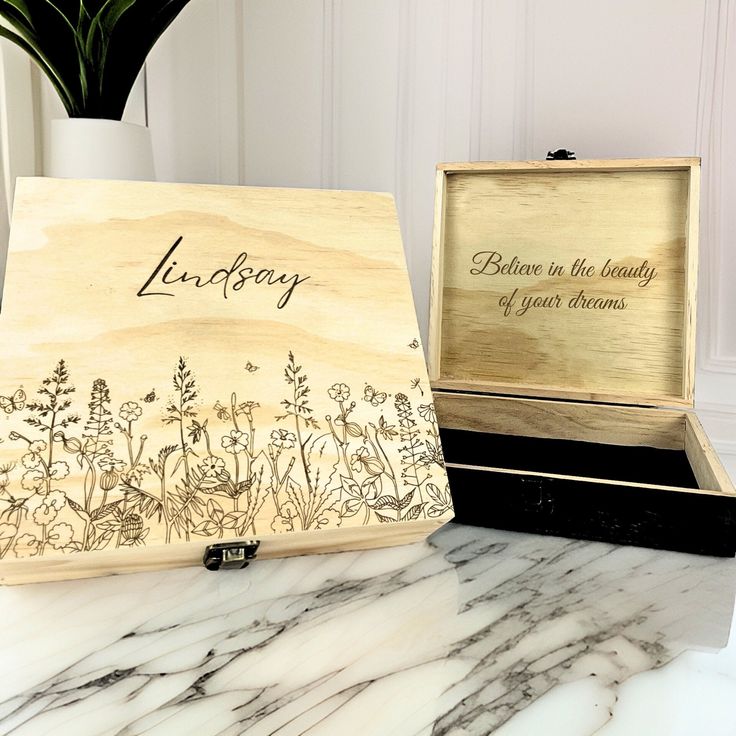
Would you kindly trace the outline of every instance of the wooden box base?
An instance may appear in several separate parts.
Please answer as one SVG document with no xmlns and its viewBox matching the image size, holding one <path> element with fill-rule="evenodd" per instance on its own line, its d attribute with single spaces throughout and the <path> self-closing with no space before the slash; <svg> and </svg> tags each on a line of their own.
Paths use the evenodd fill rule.
<svg viewBox="0 0 736 736">
<path fill-rule="evenodd" d="M 697 418 L 685 411 L 499 397 L 477 394 L 455 394 L 435 391 L 435 401 L 457 522 L 483 526 L 723 556 L 736 555 L 736 492 Z"/>
</svg>

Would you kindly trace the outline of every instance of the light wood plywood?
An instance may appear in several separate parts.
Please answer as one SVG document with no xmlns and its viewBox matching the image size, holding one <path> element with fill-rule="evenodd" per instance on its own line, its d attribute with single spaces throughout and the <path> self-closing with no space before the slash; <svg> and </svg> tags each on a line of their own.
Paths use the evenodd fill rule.
<svg viewBox="0 0 736 736">
<path fill-rule="evenodd" d="M 435 387 L 655 405 L 692 405 L 694 374 L 694 324 L 697 263 L 697 214 L 699 162 L 695 159 L 664 159 L 660 160 L 486 163 L 441 165 L 438 172 L 430 336 L 430 374 Z"/>
<path fill-rule="evenodd" d="M 339 529 L 346 548 L 396 543 L 406 536 L 392 528 L 423 521 L 427 531 L 453 516 L 393 199 L 383 194 L 141 183 L 29 179 L 19 180 L 0 326 L 3 354 L 0 375 L 0 576 L 5 562 L 16 572 L 24 556 L 34 559 L 34 580 L 43 578 L 43 561 L 103 552 L 110 558 L 105 570 L 134 568 L 126 554 L 137 548 L 150 551 L 150 565 L 185 558 L 155 552 L 166 546 L 187 545 L 186 559 L 200 558 L 207 543 L 257 537 L 272 556 L 295 549 L 289 535 Z M 95 568 L 92 555 L 86 561 L 57 567 L 69 571 Z M 300 535 L 299 550 L 319 549 Z"/>
</svg>

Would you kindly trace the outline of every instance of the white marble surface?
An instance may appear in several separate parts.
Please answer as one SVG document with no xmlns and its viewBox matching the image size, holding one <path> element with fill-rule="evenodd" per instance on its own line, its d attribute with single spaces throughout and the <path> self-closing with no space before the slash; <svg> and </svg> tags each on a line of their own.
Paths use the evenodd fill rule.
<svg viewBox="0 0 736 736">
<path fill-rule="evenodd" d="M 0 645 L 0 734 L 73 736 L 155 734 L 214 736 L 277 734 L 411 736 L 416 734 L 585 736 L 734 735 L 736 725 L 736 640 L 727 646 L 736 588 L 735 561 L 526 535 L 450 525 L 424 544 L 370 552 L 257 562 L 246 571 L 215 573 L 194 569 L 0 590 L 3 635 Z"/>
</svg>

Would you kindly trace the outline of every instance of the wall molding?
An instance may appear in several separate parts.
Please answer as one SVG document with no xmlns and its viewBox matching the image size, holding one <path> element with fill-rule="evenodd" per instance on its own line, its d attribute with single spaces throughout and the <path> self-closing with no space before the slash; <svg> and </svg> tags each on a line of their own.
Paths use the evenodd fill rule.
<svg viewBox="0 0 736 736">
<path fill-rule="evenodd" d="M 6 209 L 9 218 L 12 207 L 15 179 L 19 176 L 35 175 L 37 169 L 37 161 L 36 122 L 34 118 L 35 106 L 32 77 L 32 64 L 26 53 L 7 40 L 0 38 L 0 140 L 3 183 L 2 191 L 5 197 Z"/>
<path fill-rule="evenodd" d="M 696 410 L 696 414 L 707 427 L 713 445 L 717 452 L 722 455 L 736 456 L 736 405 L 728 405 L 709 403 L 699 403 Z"/>
<path fill-rule="evenodd" d="M 723 225 L 722 213 L 726 198 L 724 193 L 722 169 L 723 163 L 724 107 L 728 69 L 728 42 L 734 19 L 734 0 L 718 0 L 718 3 L 704 3 L 703 25 L 695 140 L 695 151 L 702 151 L 706 159 L 702 185 L 703 201 L 706 206 L 701 221 L 702 238 L 706 248 L 701 248 L 701 260 L 704 265 L 701 282 L 704 287 L 705 295 L 701 302 L 701 321 L 706 325 L 701 330 L 700 350 L 701 354 L 700 369 L 706 372 L 736 374 L 736 355 L 723 355 L 720 351 L 719 340 L 723 311 L 721 307 L 721 280 L 722 256 L 726 241 Z"/>
<path fill-rule="evenodd" d="M 337 146 L 335 140 L 337 132 L 336 118 L 337 114 L 337 95 L 336 74 L 339 67 L 339 46 L 336 41 L 338 30 L 341 24 L 340 0 L 323 0 L 323 34 L 321 120 L 321 166 L 320 179 L 322 188 L 331 188 L 335 187 L 337 166 L 336 159 Z"/>
<path fill-rule="evenodd" d="M 243 4 L 237 0 L 218 0 L 215 7 L 217 40 L 214 62 L 214 82 L 217 87 L 217 107 L 215 113 L 217 141 L 217 178 L 220 183 L 244 185 L 246 180 L 245 147 L 245 68 L 244 19 Z"/>
<path fill-rule="evenodd" d="M 535 24 L 534 9 L 537 5 L 530 0 L 524 0 L 516 5 L 516 43 L 514 89 L 514 126 L 512 150 L 514 159 L 530 160 L 534 158 L 534 130 L 535 66 L 534 43 Z"/>
</svg>

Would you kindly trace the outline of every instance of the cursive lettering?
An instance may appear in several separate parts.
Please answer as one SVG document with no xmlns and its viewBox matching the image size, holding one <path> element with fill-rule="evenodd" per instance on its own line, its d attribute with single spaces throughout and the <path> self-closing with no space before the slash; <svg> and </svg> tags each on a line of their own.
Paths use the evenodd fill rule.
<svg viewBox="0 0 736 736">
<path fill-rule="evenodd" d="M 278 273 L 272 268 L 257 269 L 247 265 L 248 253 L 244 251 L 240 252 L 229 266 L 218 268 L 209 274 L 195 274 L 183 269 L 173 258 L 177 249 L 183 240 L 183 236 L 179 236 L 156 266 L 137 293 L 138 297 L 155 296 L 175 296 L 174 289 L 163 289 L 177 285 L 188 285 L 200 288 L 219 285 L 224 299 L 228 299 L 231 292 L 238 292 L 250 283 L 258 285 L 286 287 L 277 301 L 277 309 L 284 309 L 293 295 L 296 288 L 311 277 L 297 274 Z"/>
</svg>

